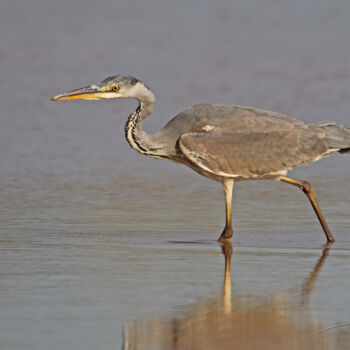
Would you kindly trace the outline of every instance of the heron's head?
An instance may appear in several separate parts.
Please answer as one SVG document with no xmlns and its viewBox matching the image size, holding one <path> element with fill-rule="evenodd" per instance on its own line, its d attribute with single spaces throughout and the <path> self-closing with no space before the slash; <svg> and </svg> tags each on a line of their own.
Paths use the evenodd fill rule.
<svg viewBox="0 0 350 350">
<path fill-rule="evenodd" d="M 92 100 L 108 99 L 127 98 L 135 98 L 141 101 L 145 101 L 154 102 L 155 100 L 154 94 L 151 91 L 147 86 L 137 79 L 128 75 L 118 75 L 116 76 L 109 77 L 99 82 L 91 85 L 54 96 L 51 100 L 56 101 L 79 99 Z"/>
</svg>

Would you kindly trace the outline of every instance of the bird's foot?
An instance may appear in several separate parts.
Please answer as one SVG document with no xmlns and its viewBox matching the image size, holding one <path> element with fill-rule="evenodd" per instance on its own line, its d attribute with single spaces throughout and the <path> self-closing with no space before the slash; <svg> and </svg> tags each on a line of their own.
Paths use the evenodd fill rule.
<svg viewBox="0 0 350 350">
<path fill-rule="evenodd" d="M 226 257 L 231 257 L 233 250 L 233 248 L 231 242 L 228 240 L 227 240 L 220 242 L 221 247 L 222 251 L 222 252 L 225 256 Z"/>
<path fill-rule="evenodd" d="M 225 227 L 225 228 L 218 239 L 219 242 L 222 242 L 229 241 L 233 235 L 233 231 L 232 228 L 229 228 Z"/>
</svg>

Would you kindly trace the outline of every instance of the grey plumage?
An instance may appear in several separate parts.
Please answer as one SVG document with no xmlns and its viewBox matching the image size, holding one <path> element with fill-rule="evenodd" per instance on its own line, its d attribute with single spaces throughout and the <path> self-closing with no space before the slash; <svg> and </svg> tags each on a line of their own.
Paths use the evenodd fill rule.
<svg viewBox="0 0 350 350">
<path fill-rule="evenodd" d="M 322 214 L 311 186 L 306 182 L 285 177 L 287 171 L 295 166 L 310 163 L 337 151 L 341 153 L 350 153 L 350 130 L 333 122 L 323 122 L 319 124 L 308 124 L 278 113 L 255 108 L 232 105 L 223 105 L 203 104 L 190 107 L 169 121 L 158 133 L 148 134 L 142 130 L 142 120 L 152 113 L 155 100 L 154 95 L 148 87 L 136 78 L 126 75 L 117 75 L 87 87 L 55 96 L 52 100 L 121 98 L 136 98 L 140 104 L 137 110 L 129 116 L 125 129 L 126 138 L 132 148 L 143 154 L 158 158 L 167 159 L 187 165 L 199 173 L 223 184 L 226 198 L 226 226 L 219 240 L 229 239 L 232 235 L 231 216 L 231 199 L 233 183 L 237 181 L 264 179 L 280 180 L 299 187 L 307 194 L 324 230 L 328 241 L 335 241 Z"/>
<path fill-rule="evenodd" d="M 325 141 L 330 150 L 331 149 L 337 150 L 341 153 L 346 153 L 350 152 L 350 130 L 342 126 L 335 124 L 337 123 L 327 121 L 321 123 L 317 126 L 325 131 Z"/>
</svg>

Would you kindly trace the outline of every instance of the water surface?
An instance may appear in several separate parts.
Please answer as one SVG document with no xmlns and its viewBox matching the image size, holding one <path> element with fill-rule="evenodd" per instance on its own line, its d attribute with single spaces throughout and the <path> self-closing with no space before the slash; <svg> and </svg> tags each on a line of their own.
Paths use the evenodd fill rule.
<svg viewBox="0 0 350 350">
<path fill-rule="evenodd" d="M 312 336 L 316 331 L 350 321 L 349 293 L 350 285 L 350 222 L 349 209 L 350 157 L 335 155 L 309 166 L 293 170 L 291 176 L 308 180 L 314 185 L 320 204 L 337 240 L 325 256 L 323 232 L 303 193 L 287 185 L 265 181 L 238 184 L 235 188 L 233 204 L 234 237 L 230 279 L 224 273 L 225 259 L 216 240 L 224 224 L 224 201 L 221 187 L 180 165 L 144 157 L 131 150 L 124 139 L 123 123 L 137 105 L 135 101 L 52 103 L 48 98 L 60 92 L 80 87 L 118 73 L 130 73 L 142 79 L 154 90 L 158 100 L 154 114 L 144 124 L 148 131 L 157 131 L 174 115 L 190 105 L 204 102 L 240 104 L 275 110 L 312 123 L 328 119 L 349 126 L 350 47 L 348 14 L 350 6 L 348 1 L 309 0 L 278 3 L 274 0 L 177 2 L 152 0 L 142 1 L 90 1 L 19 0 L 0 4 L 0 165 L 0 346 L 5 349 L 144 349 L 201 348 L 220 343 L 222 350 L 238 331 L 247 336 L 235 341 L 258 340 L 261 334 L 292 342 L 298 350 L 307 344 L 322 349 L 349 349 L 349 326 L 337 327 Z"/>
</svg>

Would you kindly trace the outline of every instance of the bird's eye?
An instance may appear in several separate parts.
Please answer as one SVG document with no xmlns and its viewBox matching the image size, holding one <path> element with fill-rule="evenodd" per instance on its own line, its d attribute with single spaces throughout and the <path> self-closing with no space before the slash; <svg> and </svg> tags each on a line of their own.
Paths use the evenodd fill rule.
<svg viewBox="0 0 350 350">
<path fill-rule="evenodd" d="M 113 85 L 111 89 L 112 89 L 113 92 L 118 92 L 120 89 L 119 85 Z"/>
</svg>

